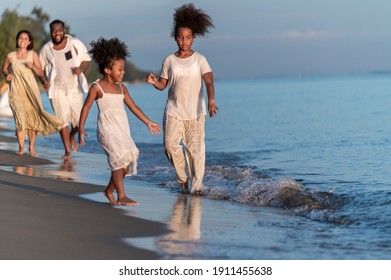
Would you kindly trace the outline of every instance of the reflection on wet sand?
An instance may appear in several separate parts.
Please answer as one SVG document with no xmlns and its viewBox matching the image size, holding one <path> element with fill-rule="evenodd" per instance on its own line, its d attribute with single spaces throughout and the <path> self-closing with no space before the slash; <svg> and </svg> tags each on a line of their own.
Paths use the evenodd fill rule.
<svg viewBox="0 0 391 280">
<path fill-rule="evenodd" d="M 173 208 L 172 216 L 169 225 L 171 230 L 176 231 L 173 234 L 175 239 L 180 240 L 198 240 L 200 237 L 201 210 L 201 200 L 199 197 L 183 196 L 179 196 L 177 201 Z"/>
<path fill-rule="evenodd" d="M 13 170 L 15 172 L 22 175 L 32 176 L 36 176 L 34 171 L 34 168 L 30 166 L 26 166 L 28 167 L 14 167 Z"/>
<path fill-rule="evenodd" d="M 194 256 L 196 243 L 195 241 L 200 239 L 201 231 L 201 223 L 202 205 L 201 207 L 202 198 L 188 195 L 179 195 L 177 201 L 174 205 L 170 221 L 168 223 L 169 227 L 172 231 L 170 234 L 164 235 L 161 239 L 157 240 L 157 246 L 159 247 L 159 251 L 171 256 L 177 256 L 177 258 L 186 258 L 190 255 Z"/>
<path fill-rule="evenodd" d="M 76 160 L 72 158 L 66 160 L 61 164 L 59 165 L 59 169 L 56 173 L 55 171 L 53 172 L 57 175 L 57 179 L 62 180 L 70 181 L 74 181 L 78 178 L 77 173 L 75 170 Z"/>
<path fill-rule="evenodd" d="M 65 161 L 59 164 L 54 166 L 50 165 L 41 166 L 37 165 L 27 166 L 22 167 L 18 166 L 13 167 L 13 171 L 19 174 L 24 175 L 38 177 L 42 177 L 56 179 L 64 181 L 74 181 L 78 178 L 78 174 L 75 170 L 76 160 L 71 158 L 71 159 Z"/>
</svg>

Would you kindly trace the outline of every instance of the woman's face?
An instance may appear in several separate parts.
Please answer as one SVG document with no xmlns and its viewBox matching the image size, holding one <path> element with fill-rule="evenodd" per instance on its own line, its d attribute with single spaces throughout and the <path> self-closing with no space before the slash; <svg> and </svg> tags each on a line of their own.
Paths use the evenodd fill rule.
<svg viewBox="0 0 391 280">
<path fill-rule="evenodd" d="M 178 30 L 178 35 L 177 33 L 176 41 L 178 46 L 181 51 L 187 51 L 191 49 L 194 38 L 193 33 L 191 29 L 186 27 L 180 27 Z"/>
<path fill-rule="evenodd" d="M 18 46 L 19 48 L 23 48 L 27 49 L 27 48 L 30 44 L 31 42 L 29 36 L 25 33 L 21 33 L 18 38 Z"/>
</svg>

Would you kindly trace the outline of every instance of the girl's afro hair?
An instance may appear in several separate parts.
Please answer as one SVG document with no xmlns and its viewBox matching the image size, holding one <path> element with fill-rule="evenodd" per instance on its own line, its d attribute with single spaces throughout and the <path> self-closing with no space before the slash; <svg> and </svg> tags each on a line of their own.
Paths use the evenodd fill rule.
<svg viewBox="0 0 391 280">
<path fill-rule="evenodd" d="M 100 73 L 104 75 L 104 68 L 111 68 L 115 60 L 122 59 L 126 60 L 126 57 L 130 55 L 128 51 L 128 46 L 117 38 L 106 39 L 101 37 L 98 40 L 90 42 L 92 48 L 88 51 L 91 55 L 93 60 L 98 64 Z"/>
<path fill-rule="evenodd" d="M 196 8 L 193 3 L 188 3 L 190 4 L 185 4 L 175 10 L 173 17 L 173 26 L 171 36 L 176 38 L 178 33 L 179 28 L 184 27 L 188 28 L 192 30 L 194 36 L 203 36 L 208 33 L 210 28 L 214 27 L 212 20 L 210 16 L 200 9 Z"/>
</svg>

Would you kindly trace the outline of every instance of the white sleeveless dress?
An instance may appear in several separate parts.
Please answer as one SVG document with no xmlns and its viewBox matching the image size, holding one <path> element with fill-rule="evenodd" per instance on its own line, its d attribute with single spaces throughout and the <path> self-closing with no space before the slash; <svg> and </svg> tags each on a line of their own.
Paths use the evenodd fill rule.
<svg viewBox="0 0 391 280">
<path fill-rule="evenodd" d="M 99 111 L 97 125 L 97 137 L 99 142 L 107 154 L 107 158 L 109 166 L 112 171 L 120 169 L 130 165 L 128 175 L 137 173 L 137 163 L 139 152 L 131 136 L 129 123 L 125 109 L 123 90 L 121 84 L 117 85 L 121 87 L 121 94 L 105 93 L 97 81 L 96 83 L 102 92 L 103 96 L 99 99 L 95 100 Z"/>
</svg>

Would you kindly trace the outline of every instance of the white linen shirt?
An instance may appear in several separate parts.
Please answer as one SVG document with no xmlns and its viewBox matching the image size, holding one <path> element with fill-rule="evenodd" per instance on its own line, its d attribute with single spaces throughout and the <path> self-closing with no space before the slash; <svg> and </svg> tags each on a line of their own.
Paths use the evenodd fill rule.
<svg viewBox="0 0 391 280">
<path fill-rule="evenodd" d="M 168 80 L 168 84 L 169 88 L 168 93 L 168 98 L 166 104 L 165 113 L 173 116 L 180 120 L 192 120 L 202 115 L 206 115 L 206 109 L 205 100 L 203 92 L 203 82 L 202 75 L 212 71 L 205 57 L 195 51 L 189 58 L 179 58 L 172 54 L 166 57 L 163 62 L 160 77 Z"/>
<path fill-rule="evenodd" d="M 46 74 L 49 80 L 51 86 L 48 91 L 49 98 L 54 98 L 56 92 L 60 88 L 56 88 L 55 79 L 57 75 L 59 65 L 56 64 L 56 53 L 60 53 L 64 50 L 58 51 L 54 51 L 52 41 L 48 41 L 41 49 L 39 55 L 40 60 L 42 67 Z M 74 67 L 79 66 L 84 61 L 91 61 L 91 57 L 89 56 L 88 51 L 85 45 L 78 39 L 66 34 L 65 36 L 68 38 L 67 47 L 72 49 L 72 62 Z M 77 78 L 78 87 L 80 93 L 88 92 L 88 85 L 87 80 L 83 72 Z"/>
</svg>

